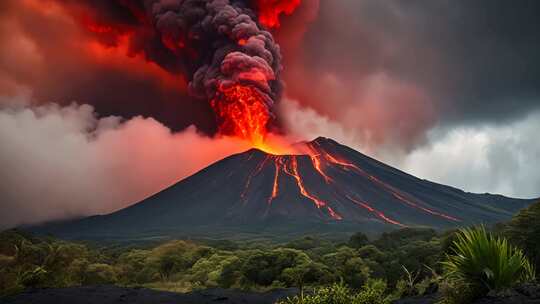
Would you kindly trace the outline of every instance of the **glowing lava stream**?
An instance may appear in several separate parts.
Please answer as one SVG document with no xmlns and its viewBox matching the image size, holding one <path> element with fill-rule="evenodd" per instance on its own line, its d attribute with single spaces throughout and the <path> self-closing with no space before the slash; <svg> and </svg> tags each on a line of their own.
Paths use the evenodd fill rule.
<svg viewBox="0 0 540 304">
<path fill-rule="evenodd" d="M 310 155 L 310 157 L 314 167 L 324 179 L 326 183 L 326 184 L 330 184 L 332 181 L 332 180 L 329 176 L 325 174 L 321 167 L 321 163 L 319 157 L 321 156 L 319 155 Z"/>
<path fill-rule="evenodd" d="M 414 203 L 404 197 L 396 192 L 391 186 L 383 182 L 377 178 L 369 174 L 355 165 L 350 163 L 339 160 L 320 148 L 319 150 L 314 149 L 313 147 L 309 146 L 310 149 L 316 151 L 321 151 L 319 155 L 321 155 L 329 161 L 335 164 L 343 166 L 346 170 L 350 169 L 354 170 L 364 176 L 371 180 L 392 194 L 392 196 L 402 202 L 410 206 L 421 210 L 432 215 L 438 216 L 448 220 L 459 222 L 461 221 L 460 219 L 429 209 Z"/>
<path fill-rule="evenodd" d="M 331 217 L 337 220 L 341 220 L 343 218 L 338 214 L 330 207 L 324 202 L 308 192 L 299 173 L 298 168 L 296 156 L 291 156 L 291 163 L 290 161 L 292 172 L 284 171 L 295 178 L 298 187 L 302 195 L 307 198 L 313 201 L 318 208 L 326 207 Z"/>
<path fill-rule="evenodd" d="M 347 198 L 354 203 L 357 204 L 371 212 L 375 214 L 380 218 L 389 223 L 392 224 L 402 227 L 407 227 L 407 226 L 401 223 L 396 221 L 389 218 L 380 211 L 377 210 L 372 207 L 366 203 L 358 200 L 348 195 L 346 195 Z"/>
<path fill-rule="evenodd" d="M 270 155 L 266 155 L 264 159 L 258 164 L 255 170 L 256 171 L 251 172 L 248 177 L 246 183 L 244 190 L 241 194 L 241 197 L 244 202 L 244 204 L 246 203 L 245 196 L 248 190 L 251 183 L 252 178 L 260 173 L 266 162 L 271 156 Z"/>
<path fill-rule="evenodd" d="M 356 204 L 360 206 L 377 215 L 378 217 L 391 224 L 397 225 L 401 227 L 408 227 L 403 224 L 389 218 L 383 213 L 375 209 L 366 203 L 355 199 L 348 195 L 344 195 L 348 198 L 347 199 Z M 318 152 L 310 145 L 307 147 L 312 151 L 310 156 L 314 167 L 320 174 L 325 180 L 327 184 L 333 183 L 333 181 L 323 170 L 321 166 L 321 162 L 320 160 L 321 154 L 314 154 Z M 334 159 L 336 163 L 338 160 L 330 156 L 333 161 Z M 350 164 L 343 163 L 343 165 L 348 165 Z"/>
<path fill-rule="evenodd" d="M 274 162 L 275 170 L 273 182 L 272 192 L 268 200 L 268 205 L 271 205 L 272 201 L 276 198 L 279 193 L 279 176 L 281 170 L 294 178 L 301 194 L 303 196 L 314 202 L 314 203 L 318 209 L 325 208 L 333 219 L 338 220 L 342 220 L 342 216 L 335 211 L 323 201 L 308 192 L 300 175 L 298 170 L 297 157 L 294 155 L 283 156 L 273 155 L 266 155 L 264 159 L 260 161 L 254 171 L 248 175 L 244 189 L 241 195 L 244 204 L 247 202 L 245 197 L 250 186 L 252 179 L 260 173 L 268 160 L 270 159 Z"/>
<path fill-rule="evenodd" d="M 280 168 L 281 162 L 281 158 L 280 156 L 276 156 L 274 161 L 275 167 L 275 173 L 274 177 L 272 193 L 268 200 L 268 203 L 271 204 L 272 200 L 277 197 L 278 193 L 278 185 Z"/>
</svg>

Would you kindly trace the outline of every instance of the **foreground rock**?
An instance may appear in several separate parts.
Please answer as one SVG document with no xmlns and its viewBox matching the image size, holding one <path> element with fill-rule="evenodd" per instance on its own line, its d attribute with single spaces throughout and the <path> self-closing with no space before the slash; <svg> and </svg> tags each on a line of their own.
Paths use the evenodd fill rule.
<svg viewBox="0 0 540 304">
<path fill-rule="evenodd" d="M 472 303 L 475 304 L 540 304 L 540 286 L 532 284 L 525 284 L 506 291 L 497 293 L 491 293 L 484 297 Z M 436 304 L 440 299 L 438 293 L 429 295 L 406 298 L 396 301 L 392 304 Z"/>
<path fill-rule="evenodd" d="M 536 285 L 522 285 L 508 291 L 495 294 L 490 294 L 487 296 L 476 302 L 476 304 L 540 304 L 540 286 Z"/>
<path fill-rule="evenodd" d="M 217 289 L 211 289 L 184 294 L 154 290 L 143 288 L 127 288 L 115 286 L 87 286 L 85 287 L 77 287 L 53 289 L 38 289 L 28 290 L 20 294 L 0 300 L 0 303 L 11 304 L 56 304 L 60 303 L 81 304 L 107 304 L 118 303 L 141 304 L 157 304 L 161 303 L 174 304 L 249 304 L 273 304 L 278 300 L 297 293 L 298 289 L 282 289 L 264 293 L 258 293 L 244 292 L 235 290 Z"/>
</svg>

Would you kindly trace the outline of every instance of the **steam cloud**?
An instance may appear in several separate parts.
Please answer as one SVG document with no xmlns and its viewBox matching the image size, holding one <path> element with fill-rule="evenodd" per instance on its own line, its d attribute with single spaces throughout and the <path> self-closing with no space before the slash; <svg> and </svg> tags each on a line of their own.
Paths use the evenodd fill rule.
<svg viewBox="0 0 540 304">
<path fill-rule="evenodd" d="M 247 149 L 248 145 L 233 138 L 210 138 L 199 133 L 193 126 L 179 133 L 172 133 L 168 128 L 151 118 L 136 117 L 126 121 L 114 116 L 99 119 L 91 106 L 74 104 L 64 107 L 53 104 L 21 107 L 21 102 L 28 102 L 28 96 L 19 96 L 17 100 L 12 100 L 13 106 L 0 109 L 0 186 L 0 229 L 26 224 L 85 215 L 108 213 L 127 206 L 155 193 L 221 158 Z"/>
</svg>

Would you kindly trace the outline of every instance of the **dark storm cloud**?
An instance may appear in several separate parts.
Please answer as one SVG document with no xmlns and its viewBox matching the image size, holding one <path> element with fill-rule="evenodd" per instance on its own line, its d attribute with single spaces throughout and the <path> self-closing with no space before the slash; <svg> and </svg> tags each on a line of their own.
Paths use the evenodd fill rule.
<svg viewBox="0 0 540 304">
<path fill-rule="evenodd" d="M 434 49 L 439 54 L 448 74 L 443 79 L 450 85 L 442 89 L 442 97 L 448 106 L 443 110 L 449 110 L 453 119 L 473 121 L 483 120 L 490 121 L 500 121 L 515 118 L 540 107 L 540 32 L 540 20 L 537 16 L 540 12 L 540 2 L 532 0 L 514 2 L 497 0 L 469 1 L 432 2 L 431 6 L 423 1 L 413 1 L 414 6 L 410 9 L 420 12 L 416 13 L 422 47 Z"/>
<path fill-rule="evenodd" d="M 531 111 L 540 107 L 540 29 L 540 2 L 532 0 L 518 1 L 490 0 L 470 1 L 466 0 L 428 1 L 415 0 L 409 1 L 344 0 L 340 1 L 321 1 L 318 19 L 314 22 L 305 36 L 303 60 L 302 65 L 307 67 L 310 74 L 334 73 L 342 83 L 344 92 L 354 106 L 354 99 L 346 94 L 357 86 L 356 81 L 375 73 L 385 73 L 396 79 L 410 83 L 425 90 L 436 108 L 439 121 L 455 124 L 461 123 L 502 122 L 516 119 Z M 292 83 L 293 79 L 287 79 L 294 95 L 299 95 L 305 89 Z M 327 112 L 338 111 L 317 103 L 315 107 Z M 285 56 L 285 64 L 290 63 Z"/>
</svg>

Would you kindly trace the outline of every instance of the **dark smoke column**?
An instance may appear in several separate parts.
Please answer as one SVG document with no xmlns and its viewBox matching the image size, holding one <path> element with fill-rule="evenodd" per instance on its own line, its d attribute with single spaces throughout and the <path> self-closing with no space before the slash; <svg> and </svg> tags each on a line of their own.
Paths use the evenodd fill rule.
<svg viewBox="0 0 540 304">
<path fill-rule="evenodd" d="M 161 36 L 162 43 L 173 52 L 184 55 L 179 57 L 185 70 L 193 75 L 189 86 L 190 94 L 208 100 L 215 111 L 220 134 L 238 136 L 250 140 L 255 144 L 262 143 L 269 127 L 274 123 L 275 117 L 273 109 L 275 102 L 280 98 L 281 84 L 279 78 L 281 67 L 280 51 L 271 34 L 260 26 L 254 12 L 245 1 L 223 0 L 145 0 L 145 7 L 151 16 L 155 27 Z"/>
</svg>

